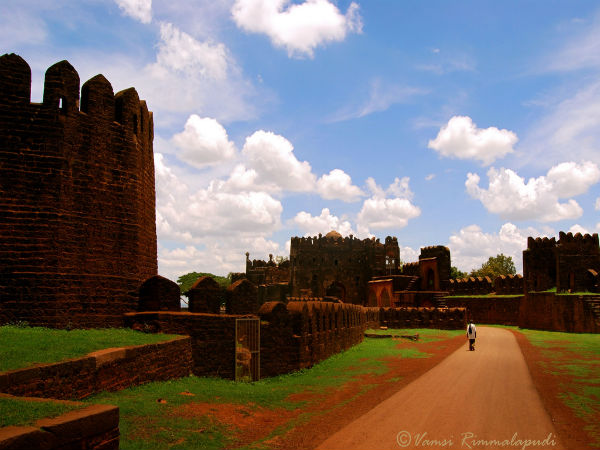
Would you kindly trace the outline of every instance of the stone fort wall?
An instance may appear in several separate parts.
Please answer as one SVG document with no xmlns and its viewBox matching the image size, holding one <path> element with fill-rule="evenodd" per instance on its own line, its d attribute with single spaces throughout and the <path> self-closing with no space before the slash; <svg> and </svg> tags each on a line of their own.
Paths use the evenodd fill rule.
<svg viewBox="0 0 600 450">
<path fill-rule="evenodd" d="M 65 60 L 46 70 L 42 103 L 31 103 L 31 69 L 22 58 L 14 54 L 0 56 L 0 323 L 22 319 L 33 325 L 92 327 L 121 325 L 123 312 L 136 310 L 139 288 L 142 282 L 157 273 L 152 114 L 133 88 L 114 94 L 110 83 L 101 75 L 94 76 L 80 87 L 79 73 Z"/>
</svg>

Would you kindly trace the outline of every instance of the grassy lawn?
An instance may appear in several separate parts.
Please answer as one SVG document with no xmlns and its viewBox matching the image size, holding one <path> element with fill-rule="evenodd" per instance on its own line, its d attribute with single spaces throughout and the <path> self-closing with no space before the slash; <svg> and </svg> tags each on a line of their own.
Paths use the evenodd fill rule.
<svg viewBox="0 0 600 450">
<path fill-rule="evenodd" d="M 560 379 L 561 394 L 559 396 L 562 402 L 587 424 L 585 428 L 594 441 L 592 447 L 600 448 L 600 334 L 583 334 L 541 331 L 524 329 L 519 329 L 533 345 L 539 348 L 545 361 L 541 364 L 544 371 L 553 375 Z"/>
<path fill-rule="evenodd" d="M 181 417 L 180 411 L 195 404 L 208 403 L 217 410 L 219 406 L 233 405 L 232 411 L 250 415 L 272 411 L 274 416 L 291 415 L 289 420 L 283 421 L 267 436 L 252 442 L 247 448 L 268 448 L 268 440 L 283 434 L 290 429 L 307 421 L 316 414 L 322 414 L 331 411 L 311 412 L 309 406 L 322 401 L 322 396 L 332 393 L 362 376 L 384 374 L 390 370 L 384 360 L 389 357 L 400 358 L 426 358 L 430 355 L 419 349 L 424 343 L 448 339 L 463 333 L 463 330 L 453 331 L 423 329 L 391 330 L 393 334 L 419 334 L 421 338 L 416 344 L 410 341 L 407 348 L 397 348 L 398 341 L 391 339 L 369 339 L 308 369 L 251 383 L 237 383 L 224 379 L 190 377 L 172 381 L 151 383 L 117 392 L 100 394 L 86 400 L 93 403 L 114 404 L 120 407 L 121 450 L 141 449 L 148 450 L 169 448 L 190 450 L 231 448 L 235 445 L 236 429 L 217 420 L 208 413 L 194 418 Z M 375 387 L 368 383 L 364 383 L 332 408 L 337 408 Z"/>
<path fill-rule="evenodd" d="M 50 363 L 83 356 L 91 352 L 107 348 L 149 344 L 164 341 L 172 338 L 175 336 L 162 334 L 148 334 L 127 329 L 64 330 L 6 325 L 0 328 L 0 372 L 27 367 L 37 363 Z"/>
<path fill-rule="evenodd" d="M 4 397 L 0 396 L 0 428 L 11 425 L 19 426 L 26 425 L 33 425 L 38 419 L 56 417 L 70 411 L 83 408 L 85 405 L 70 404 L 52 401 L 42 401 L 28 400 L 17 398 Z"/>
</svg>

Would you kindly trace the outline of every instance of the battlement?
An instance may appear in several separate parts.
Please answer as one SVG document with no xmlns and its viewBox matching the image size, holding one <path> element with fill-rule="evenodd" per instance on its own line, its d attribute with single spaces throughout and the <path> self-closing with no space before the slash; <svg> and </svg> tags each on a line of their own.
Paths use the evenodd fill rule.
<svg viewBox="0 0 600 450">
<path fill-rule="evenodd" d="M 538 237 L 534 239 L 533 237 L 528 237 L 527 244 L 527 249 L 530 250 L 549 249 L 553 249 L 556 245 L 556 239 L 554 238 L 542 237 L 544 238 Z"/>
<path fill-rule="evenodd" d="M 557 250 L 562 253 L 567 252 L 581 254 L 600 254 L 600 248 L 598 235 L 596 232 L 592 235 L 588 234 L 583 235 L 577 232 L 574 236 L 572 232 L 565 233 L 560 231 Z"/>
<path fill-rule="evenodd" d="M 421 250 L 421 254 L 424 255 L 435 254 L 444 253 L 448 253 L 449 255 L 450 251 L 449 248 L 445 246 L 437 245 L 439 246 L 430 246 L 422 247 Z"/>
<path fill-rule="evenodd" d="M 111 133 L 135 140 L 141 150 L 143 159 L 153 158 L 152 143 L 154 134 L 152 113 L 148 109 L 145 101 L 141 101 L 136 90 L 131 88 L 118 92 L 115 96 L 111 85 L 103 75 L 97 75 L 82 85 L 80 98 L 80 79 L 78 73 L 69 62 L 65 60 L 58 62 L 47 69 L 45 75 L 43 97 L 42 103 L 31 103 L 31 69 L 25 60 L 16 54 L 5 54 L 0 57 L 0 108 L 25 108 L 37 113 L 32 117 L 33 121 L 28 127 L 35 127 L 37 118 L 44 127 L 49 117 L 72 131 L 76 130 L 82 137 L 100 127 L 104 132 L 108 122 L 120 126 L 111 126 Z M 131 158 L 124 158 L 124 162 Z"/>
<path fill-rule="evenodd" d="M 291 250 L 318 248 L 332 248 L 348 246 L 349 247 L 373 247 L 371 248 L 383 247 L 384 244 L 381 243 L 379 238 L 366 238 L 362 240 L 351 235 L 343 237 L 336 233 L 336 235 L 329 235 L 332 233 L 328 233 L 325 237 L 321 234 L 313 237 L 291 237 Z M 387 236 L 385 243 L 388 244 L 397 244 L 397 238 Z"/>
<path fill-rule="evenodd" d="M 14 54 L 0 55 L 0 194 L 0 322 L 17 319 L 52 326 L 120 326 L 123 312 L 136 310 L 141 282 L 157 274 L 157 261 L 152 114 L 133 87 L 114 94 L 111 85 L 102 74 L 91 78 L 80 89 L 80 76 L 69 62 L 61 61 L 47 68 L 42 103 L 31 103 L 31 69 L 24 59 Z"/>
</svg>

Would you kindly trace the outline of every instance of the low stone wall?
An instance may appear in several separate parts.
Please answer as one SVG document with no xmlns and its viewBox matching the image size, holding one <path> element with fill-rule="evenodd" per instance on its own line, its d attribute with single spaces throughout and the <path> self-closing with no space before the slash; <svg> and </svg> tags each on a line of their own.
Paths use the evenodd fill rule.
<svg viewBox="0 0 600 450">
<path fill-rule="evenodd" d="M 235 345 L 236 319 L 244 317 L 256 317 L 247 315 L 243 316 L 239 315 L 213 314 L 182 312 L 141 312 L 125 314 L 125 324 L 135 329 L 150 329 L 155 332 L 161 332 L 171 334 L 183 334 L 191 337 L 192 369 L 195 376 L 213 376 L 231 379 L 235 379 L 235 367 L 236 349 Z"/>
<path fill-rule="evenodd" d="M 600 295 L 558 295 L 554 293 L 536 293 L 528 292 L 520 304 L 518 327 L 553 331 L 587 333 L 600 333 L 600 319 L 598 309 L 600 305 Z"/>
<path fill-rule="evenodd" d="M 66 413 L 56 418 L 39 420 L 32 426 L 12 426 L 0 428 L 0 449 L 12 450 L 25 449 L 61 450 L 68 449 L 111 450 L 119 450 L 119 410 L 117 406 L 103 405 L 93 405 L 82 409 Z"/>
<path fill-rule="evenodd" d="M 261 306 L 259 313 L 261 320 L 261 376 L 273 376 L 309 367 L 362 341 L 367 322 L 365 308 L 356 305 L 325 302 L 290 302 L 286 305 L 280 302 L 268 302 Z"/>
<path fill-rule="evenodd" d="M 152 381 L 168 380 L 189 375 L 192 367 L 192 358 L 191 341 L 189 337 L 183 336 L 166 342 L 98 351 L 84 357 L 51 364 L 46 364 L 0 373 L 0 392 L 22 396 L 62 399 L 80 399 L 104 390 L 114 391 Z"/>
<path fill-rule="evenodd" d="M 466 326 L 466 312 L 464 308 L 427 308 L 403 307 L 401 308 L 365 308 L 368 320 L 368 324 L 370 328 L 376 328 L 380 326 L 385 326 L 398 329 L 409 328 L 461 329 Z"/>
<path fill-rule="evenodd" d="M 523 295 L 517 295 L 509 297 L 496 297 L 492 296 L 470 297 L 462 297 L 456 296 L 443 298 L 448 307 L 457 307 L 466 308 L 468 317 L 477 324 L 489 324 L 518 325 L 519 319 L 519 310 Z"/>
</svg>

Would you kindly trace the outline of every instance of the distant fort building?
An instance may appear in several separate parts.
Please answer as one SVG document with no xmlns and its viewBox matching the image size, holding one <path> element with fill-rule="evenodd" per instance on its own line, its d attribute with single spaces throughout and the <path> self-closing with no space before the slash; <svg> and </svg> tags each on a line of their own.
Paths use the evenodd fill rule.
<svg viewBox="0 0 600 450">
<path fill-rule="evenodd" d="M 290 257 L 290 293 L 292 297 L 310 296 L 315 297 L 333 296 L 347 303 L 364 304 L 367 298 L 367 286 L 372 277 L 394 273 L 399 269 L 400 253 L 396 237 L 387 237 L 384 244 L 375 238 L 360 240 L 352 236 L 342 237 L 337 231 L 331 231 L 324 236 L 312 237 L 295 237 L 291 238 Z"/>
</svg>

